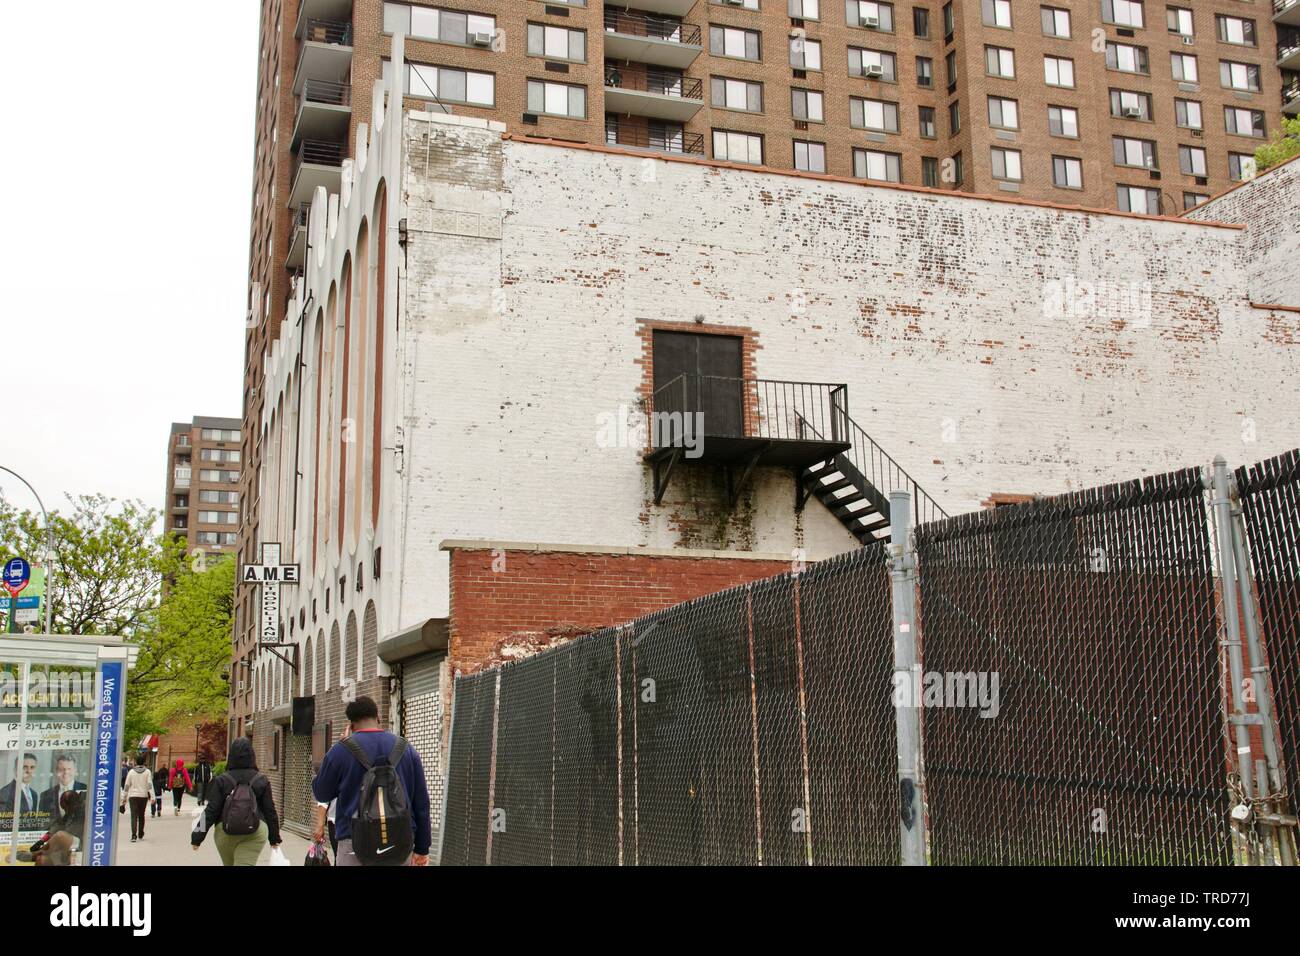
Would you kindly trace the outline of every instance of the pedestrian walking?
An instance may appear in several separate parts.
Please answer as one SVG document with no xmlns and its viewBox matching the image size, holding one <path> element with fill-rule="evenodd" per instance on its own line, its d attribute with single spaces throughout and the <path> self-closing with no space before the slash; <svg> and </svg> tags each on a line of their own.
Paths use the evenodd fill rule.
<svg viewBox="0 0 1300 956">
<path fill-rule="evenodd" d="M 161 815 L 163 803 L 162 798 L 168 782 L 169 773 L 167 767 L 159 767 L 153 774 L 153 784 L 155 800 L 150 804 L 151 815 L 156 817 Z"/>
<path fill-rule="evenodd" d="M 269 843 L 273 849 L 279 847 L 282 841 L 269 779 L 258 770 L 255 762 L 252 741 L 245 737 L 238 737 L 231 743 L 226 771 L 212 779 L 205 808 L 198 818 L 191 836 L 192 847 L 197 852 L 209 829 L 213 830 L 217 849 L 224 866 L 255 866 L 263 847 Z"/>
<path fill-rule="evenodd" d="M 194 777 L 195 793 L 198 805 L 203 806 L 206 801 L 207 790 L 212 776 L 212 768 L 210 763 L 205 759 L 200 761 L 196 767 Z"/>
<path fill-rule="evenodd" d="M 136 766 L 127 774 L 125 782 L 122 788 L 120 805 L 129 804 L 131 815 L 131 843 L 143 838 L 145 830 L 145 811 L 147 806 L 155 800 L 152 785 L 153 781 L 148 768 L 144 766 L 145 758 L 143 753 L 136 756 Z"/>
<path fill-rule="evenodd" d="M 168 785 L 173 797 L 175 815 L 179 816 L 183 796 L 192 786 L 192 782 L 188 772 L 184 765 L 183 760 L 178 758 L 170 774 Z"/>
<path fill-rule="evenodd" d="M 319 844 L 325 841 L 329 803 L 336 800 L 336 866 L 427 865 L 431 837 L 429 796 L 419 755 L 404 739 L 379 727 L 378 708 L 371 698 L 363 696 L 348 704 L 346 711 L 351 733 L 329 750 L 312 785 L 316 806 L 313 839 Z"/>
</svg>

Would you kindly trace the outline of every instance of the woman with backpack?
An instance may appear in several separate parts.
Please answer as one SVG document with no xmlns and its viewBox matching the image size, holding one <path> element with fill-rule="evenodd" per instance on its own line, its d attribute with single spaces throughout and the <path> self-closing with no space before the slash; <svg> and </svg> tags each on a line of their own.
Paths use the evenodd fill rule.
<svg viewBox="0 0 1300 956">
<path fill-rule="evenodd" d="M 171 772 L 168 786 L 173 796 L 175 815 L 179 817 L 183 795 L 192 788 L 192 782 L 182 759 L 178 758 Z"/>
<path fill-rule="evenodd" d="M 217 848 L 224 866 L 255 866 L 263 847 L 268 843 L 274 848 L 282 844 L 278 818 L 273 800 L 270 781 L 256 767 L 252 743 L 247 737 L 239 737 L 232 742 L 225 772 L 213 778 L 208 789 L 206 806 L 196 822 L 191 838 L 193 849 L 197 852 L 209 829 L 214 829 Z"/>
<path fill-rule="evenodd" d="M 163 804 L 163 793 L 166 788 L 169 772 L 167 766 L 159 766 L 153 774 L 154 799 L 150 804 L 151 815 L 157 817 L 161 815 Z"/>
</svg>

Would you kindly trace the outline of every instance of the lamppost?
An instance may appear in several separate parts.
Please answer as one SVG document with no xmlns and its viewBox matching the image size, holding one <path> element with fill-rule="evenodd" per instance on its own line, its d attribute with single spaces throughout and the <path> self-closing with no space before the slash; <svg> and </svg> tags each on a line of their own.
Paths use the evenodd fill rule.
<svg viewBox="0 0 1300 956">
<path fill-rule="evenodd" d="M 36 499 L 41 510 L 47 535 L 47 542 L 45 562 L 46 576 L 44 601 L 45 605 L 45 632 L 48 636 L 51 632 L 52 586 L 52 564 L 54 556 L 53 533 L 46 510 L 41 499 L 29 482 L 15 471 L 4 466 L 0 466 L 0 470 L 11 474 L 24 484 Z M 16 598 L 12 598 L 10 612 L 11 616 L 16 615 Z"/>
<path fill-rule="evenodd" d="M 195 764 L 197 768 L 199 761 L 199 737 L 202 724 L 195 723 L 194 727 L 195 731 Z"/>
</svg>

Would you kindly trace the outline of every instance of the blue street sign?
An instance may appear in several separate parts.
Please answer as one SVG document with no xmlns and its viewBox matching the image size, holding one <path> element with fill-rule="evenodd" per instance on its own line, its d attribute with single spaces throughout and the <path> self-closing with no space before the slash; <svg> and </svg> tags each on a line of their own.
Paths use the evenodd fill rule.
<svg viewBox="0 0 1300 956">
<path fill-rule="evenodd" d="M 14 596 L 26 587 L 30 579 L 30 565 L 26 560 L 20 557 L 10 559 L 5 565 L 3 573 L 3 585 Z"/>
<path fill-rule="evenodd" d="M 85 855 L 86 864 L 92 866 L 108 866 L 114 863 L 115 825 L 119 795 L 118 758 L 125 690 L 126 664 L 119 660 L 101 660 L 99 667 L 99 693 L 94 730 L 96 744 L 92 752 L 93 759 L 91 797 L 87 810 L 90 826 L 90 836 Z"/>
<path fill-rule="evenodd" d="M 18 597 L 17 604 L 18 609 L 23 609 L 38 608 L 40 605 L 40 596 L 32 596 L 28 597 Z M 11 598 L 7 597 L 0 597 L 0 611 L 9 611 Z"/>
</svg>

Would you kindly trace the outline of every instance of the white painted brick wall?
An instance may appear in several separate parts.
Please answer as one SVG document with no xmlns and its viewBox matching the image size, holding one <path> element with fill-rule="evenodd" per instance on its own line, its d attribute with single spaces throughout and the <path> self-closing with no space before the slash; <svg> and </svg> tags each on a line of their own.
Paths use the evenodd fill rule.
<svg viewBox="0 0 1300 956">
<path fill-rule="evenodd" d="M 638 318 L 747 326 L 758 331 L 757 375 L 764 378 L 849 383 L 849 413 L 951 513 L 972 510 L 993 491 L 1055 493 L 1205 462 L 1221 450 L 1234 464 L 1271 455 L 1297 444 L 1293 405 L 1281 383 L 1294 382 L 1300 352 L 1269 339 L 1264 314 L 1247 306 L 1245 276 L 1237 267 L 1240 230 L 807 179 L 512 141 L 486 129 L 438 124 L 425 146 L 426 120 L 408 118 L 404 197 L 408 228 L 400 333 L 406 361 L 401 414 L 406 436 L 402 622 L 446 612 L 445 537 L 621 545 L 719 547 L 786 553 L 802 544 L 814 560 L 854 546 L 854 541 L 815 499 L 796 516 L 791 476 L 777 469 L 760 474 L 730 518 L 713 472 L 675 477 L 662 506 L 653 506 L 651 475 L 638 448 L 598 448 L 598 416 L 636 403 L 642 378 Z M 1061 318 L 1044 314 L 1046 283 L 1071 281 L 1107 288 L 1149 282 L 1151 314 L 1096 309 Z M 788 298 L 803 289 L 807 311 L 792 316 Z M 1243 444 L 1243 419 L 1250 417 L 1257 441 Z"/>
<path fill-rule="evenodd" d="M 1187 213 L 1189 219 L 1238 223 L 1246 225 L 1245 237 L 1239 246 L 1241 267 L 1247 272 L 1250 299 L 1256 303 L 1300 307 L 1300 208 L 1300 159 L 1281 165 Z"/>
</svg>

